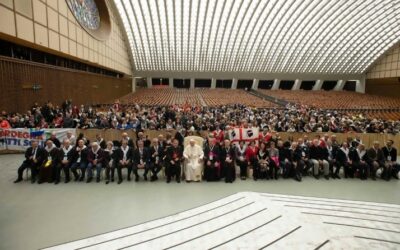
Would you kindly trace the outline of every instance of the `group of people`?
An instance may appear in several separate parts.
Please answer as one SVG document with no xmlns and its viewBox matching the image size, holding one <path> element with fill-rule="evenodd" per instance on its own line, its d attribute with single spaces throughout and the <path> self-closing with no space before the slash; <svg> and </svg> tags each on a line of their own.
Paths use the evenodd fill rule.
<svg viewBox="0 0 400 250">
<path fill-rule="evenodd" d="M 84 106 L 74 106 L 70 100 L 66 100 L 60 107 L 48 102 L 41 106 L 36 103 L 26 114 L 2 112 L 0 116 L 0 128 L 74 128 L 87 129 L 94 128 L 101 129 L 140 130 L 144 129 L 157 130 L 167 129 L 174 130 L 183 129 L 197 131 L 213 131 L 218 125 L 222 130 L 229 126 L 238 126 L 245 120 L 251 127 L 267 128 L 271 131 L 282 132 L 324 132 L 345 133 L 349 132 L 368 133 L 387 133 L 396 134 L 400 132 L 400 121 L 394 121 L 368 118 L 360 112 L 356 115 L 336 110 L 327 110 L 298 105 L 289 104 L 285 107 L 279 108 L 255 108 L 239 104 L 216 107 L 180 105 L 166 106 L 140 106 L 136 104 L 128 105 L 123 105 L 118 102 L 108 105 Z"/>
<path fill-rule="evenodd" d="M 326 179 L 340 179 L 340 169 L 344 168 L 344 178 L 376 179 L 377 175 L 388 182 L 392 177 L 398 179 L 400 166 L 397 162 L 397 151 L 390 139 L 383 147 L 377 141 L 367 150 L 359 137 L 349 138 L 343 142 L 338 142 L 335 135 L 326 135 L 309 140 L 307 134 L 303 138 L 283 140 L 276 134 L 272 134 L 266 129 L 260 134 L 257 140 L 234 142 L 230 141 L 223 130 L 218 129 L 207 135 L 203 143 L 190 137 L 185 147 L 184 138 L 181 133 L 176 133 L 174 137 L 169 132 L 165 137 L 161 134 L 157 137 L 150 140 L 141 132 L 137 133 L 136 141 L 128 137 L 127 133 L 123 132 L 120 141 L 106 141 L 98 134 L 95 141 L 89 142 L 82 133 L 76 138 L 70 132 L 60 143 L 54 135 L 45 142 L 45 147 L 39 146 L 37 140 L 32 140 L 32 145 L 25 151 L 25 159 L 18 169 L 18 176 L 14 183 L 23 181 L 23 172 L 28 168 L 31 172 L 31 183 L 53 182 L 58 185 L 63 171 L 65 183 L 71 182 L 71 173 L 74 181 L 98 182 L 102 181 L 102 173 L 105 172 L 105 184 L 116 181 L 119 185 L 124 179 L 124 171 L 128 181 L 134 180 L 157 181 L 160 176 L 160 171 L 164 169 L 167 183 L 173 180 L 179 183 L 182 179 L 188 182 L 211 181 L 218 181 L 223 180 L 228 183 L 233 183 L 238 175 L 242 180 L 251 177 L 255 180 L 265 179 L 292 178 L 300 182 L 303 176 L 313 175 L 317 180 L 322 176 Z M 139 170 L 143 171 L 141 179 Z M 117 170 L 117 178 L 114 177 Z"/>
</svg>

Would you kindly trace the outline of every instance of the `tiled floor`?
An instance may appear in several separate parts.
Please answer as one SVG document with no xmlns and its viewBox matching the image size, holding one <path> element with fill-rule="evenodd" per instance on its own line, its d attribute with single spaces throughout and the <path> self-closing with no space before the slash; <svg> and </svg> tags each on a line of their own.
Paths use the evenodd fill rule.
<svg viewBox="0 0 400 250">
<path fill-rule="evenodd" d="M 100 183 L 69 183 L 33 185 L 27 181 L 17 184 L 12 183 L 16 176 L 16 170 L 22 159 L 22 155 L 2 155 L 0 159 L 0 249 L 38 249 L 70 242 L 78 245 L 59 245 L 68 249 L 83 247 L 111 249 L 126 247 L 155 249 L 173 247 L 184 249 L 196 248 L 201 249 L 216 247 L 224 249 L 260 248 L 264 246 L 280 249 L 314 249 L 329 240 L 322 248 L 343 249 L 355 248 L 396 249 L 400 248 L 400 206 L 376 203 L 391 203 L 400 204 L 400 182 L 345 180 L 315 180 L 307 176 L 300 184 L 292 180 L 264 181 L 238 181 L 232 184 L 219 183 L 167 184 L 163 181 L 153 183 L 141 181 L 137 183 L 124 181 L 121 185 Z M 342 201 L 321 199 L 313 197 L 340 199 Z M 306 196 L 308 197 L 292 197 L 286 195 Z M 375 204 L 365 203 L 360 201 L 371 201 Z M 105 240 L 109 240 L 104 243 L 93 245 Z M 94 235 L 100 235 L 93 238 L 86 238 Z M 116 237 L 122 237 L 117 240 L 112 240 Z"/>
<path fill-rule="evenodd" d="M 328 249 L 394 249 L 400 246 L 400 205 L 330 199 L 313 198 L 301 196 L 292 196 L 250 192 L 241 192 L 216 201 L 178 214 L 131 227 L 49 248 L 54 250 L 69 249 L 222 249 L 262 249 L 266 248 L 275 249 L 315 249 L 319 248 Z"/>
</svg>

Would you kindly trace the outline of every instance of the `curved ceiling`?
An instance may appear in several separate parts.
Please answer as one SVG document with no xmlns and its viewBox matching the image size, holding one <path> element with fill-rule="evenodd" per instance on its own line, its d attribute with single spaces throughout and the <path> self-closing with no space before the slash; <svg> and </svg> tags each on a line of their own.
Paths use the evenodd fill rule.
<svg viewBox="0 0 400 250">
<path fill-rule="evenodd" d="M 114 0 L 122 19 L 132 52 L 135 71 L 186 72 L 242 72 L 265 73 L 307 73 L 330 74 L 363 74 L 373 62 L 392 46 L 400 40 L 400 0 L 190 0 Z"/>
</svg>

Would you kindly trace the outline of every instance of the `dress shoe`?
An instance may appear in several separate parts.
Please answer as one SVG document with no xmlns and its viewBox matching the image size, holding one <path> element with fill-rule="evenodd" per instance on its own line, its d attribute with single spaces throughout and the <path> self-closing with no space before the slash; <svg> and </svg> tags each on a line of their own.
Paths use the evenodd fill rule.
<svg viewBox="0 0 400 250">
<path fill-rule="evenodd" d="M 122 182 L 121 178 L 119 181 L 118 179 L 118 184 L 121 184 Z"/>
<path fill-rule="evenodd" d="M 59 184 L 59 181 L 55 181 L 54 184 L 57 185 Z"/>
<path fill-rule="evenodd" d="M 91 177 L 87 179 L 86 183 L 90 183 L 92 181 L 92 177 Z"/>
<path fill-rule="evenodd" d="M 323 177 L 327 180 L 329 180 L 329 176 L 327 175 L 326 175 Z"/>
<path fill-rule="evenodd" d="M 97 178 L 96 181 L 96 183 L 99 183 L 100 182 L 100 178 Z"/>
<path fill-rule="evenodd" d="M 147 181 L 148 180 L 147 175 L 145 175 L 143 176 L 145 181 Z"/>
<path fill-rule="evenodd" d="M 135 182 L 138 182 L 139 180 L 139 176 L 136 176 L 135 178 Z"/>
<path fill-rule="evenodd" d="M 14 183 L 18 183 L 22 181 L 22 179 L 18 179 L 14 181 Z"/>
</svg>

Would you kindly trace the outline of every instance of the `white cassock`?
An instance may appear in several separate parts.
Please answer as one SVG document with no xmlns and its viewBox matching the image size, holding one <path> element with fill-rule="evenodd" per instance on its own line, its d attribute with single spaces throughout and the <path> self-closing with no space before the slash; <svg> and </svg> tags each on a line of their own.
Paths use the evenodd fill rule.
<svg viewBox="0 0 400 250">
<path fill-rule="evenodd" d="M 189 145 L 185 147 L 183 154 L 183 155 L 186 160 L 185 175 L 187 181 L 201 181 L 202 169 L 202 165 L 200 162 L 203 158 L 204 157 L 204 153 L 202 149 L 199 145 L 195 144 L 194 146 Z"/>
</svg>

